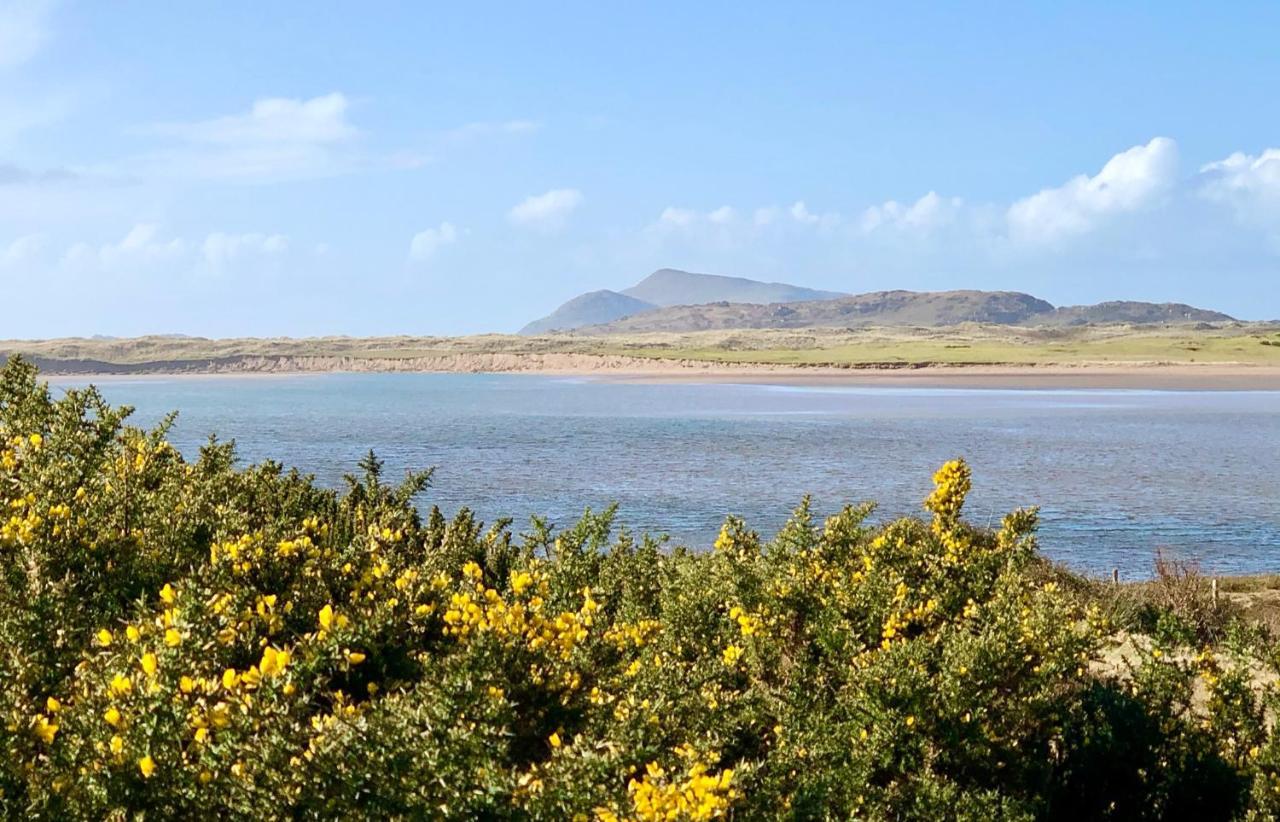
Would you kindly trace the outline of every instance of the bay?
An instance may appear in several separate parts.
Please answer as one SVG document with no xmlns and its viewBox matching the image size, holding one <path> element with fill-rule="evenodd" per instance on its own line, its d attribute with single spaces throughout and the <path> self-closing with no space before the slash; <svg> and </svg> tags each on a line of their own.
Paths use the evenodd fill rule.
<svg viewBox="0 0 1280 822">
<path fill-rule="evenodd" d="M 978 524 L 995 524 L 1011 508 L 1038 504 L 1042 512 L 1041 547 L 1048 556 L 1089 573 L 1146 576 L 1157 550 L 1196 561 L 1213 573 L 1280 571 L 1280 392 L 1088 391 L 819 387 L 610 381 L 529 375 L 463 374 L 319 374 L 315 375 L 93 378 L 111 402 L 135 406 L 134 424 L 152 425 L 173 409 L 181 412 L 170 440 L 191 457 L 211 433 L 236 441 L 243 462 L 277 459 L 335 487 L 371 447 L 383 459 L 392 478 L 410 469 L 436 467 L 432 487 L 421 500 L 451 513 L 465 504 L 487 521 L 511 515 L 522 528 L 535 513 L 566 527 L 586 509 L 619 503 L 619 522 L 634 530 L 668 533 L 673 541 L 702 550 L 711 544 L 726 513 L 739 514 L 766 537 L 778 529 L 806 493 L 819 513 L 831 513 L 848 503 L 876 500 L 876 519 L 919 512 L 934 470 L 947 459 L 965 457 L 975 473 L 967 515 Z M 55 389 L 88 384 L 86 379 L 54 379 Z"/>
</svg>

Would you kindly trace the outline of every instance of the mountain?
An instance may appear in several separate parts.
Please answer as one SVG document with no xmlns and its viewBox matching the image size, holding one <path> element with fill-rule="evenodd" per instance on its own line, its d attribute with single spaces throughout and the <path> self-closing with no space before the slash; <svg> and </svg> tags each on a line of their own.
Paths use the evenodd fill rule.
<svg viewBox="0 0 1280 822">
<path fill-rule="evenodd" d="M 706 305 L 663 308 L 620 319 L 603 327 L 589 329 L 593 332 L 685 331 L 742 328 L 852 327 L 872 325 L 901 326 L 943 326 L 969 322 L 1005 324 L 1023 324 L 1032 318 L 1055 310 L 1051 304 L 1024 293 L 968 291 L 926 292 L 888 291 L 856 295 L 827 300 L 761 305 L 723 302 Z"/>
<path fill-rule="evenodd" d="M 1033 296 L 1021 292 L 964 290 L 937 292 L 888 291 L 848 296 L 830 300 L 761 305 L 723 302 L 703 305 L 666 307 L 625 317 L 605 325 L 581 329 L 587 333 L 684 332 L 689 331 L 764 328 L 899 326 L 940 327 L 969 322 L 989 324 L 1037 326 L 1230 322 L 1231 316 L 1180 304 L 1117 302 L 1059 308 Z"/>
<path fill-rule="evenodd" d="M 620 292 L 602 290 L 585 293 L 566 302 L 549 315 L 528 324 L 521 330 L 520 334 L 536 334 L 607 323 L 659 307 L 726 301 L 737 303 L 784 303 L 806 300 L 822 300 L 845 296 L 839 293 L 816 290 L 782 283 L 766 283 L 743 278 L 693 273 L 670 269 L 660 269 L 635 285 Z"/>
<path fill-rule="evenodd" d="M 897 326 L 939 327 L 967 323 L 1034 326 L 1181 324 L 1231 322 L 1232 316 L 1183 304 L 1122 301 L 1058 308 L 1045 301 L 1023 292 L 966 290 L 919 292 L 899 290 L 850 295 L 740 278 L 661 269 L 621 292 L 604 290 L 590 292 L 571 299 L 550 315 L 525 325 L 520 334 L 537 334 L 576 328 L 593 334 L 771 328 Z"/>
<path fill-rule="evenodd" d="M 656 271 L 634 286 L 623 290 L 622 294 L 659 306 L 693 305 L 716 302 L 751 303 L 784 303 L 831 299 L 846 296 L 840 293 L 816 290 L 783 283 L 757 281 L 744 278 L 694 273 L 671 269 L 663 269 Z"/>
<path fill-rule="evenodd" d="M 654 304 L 610 290 L 599 290 L 580 295 L 563 304 L 551 314 L 530 323 L 520 330 L 520 334 L 529 335 L 607 323 L 658 307 Z"/>
<path fill-rule="evenodd" d="M 1203 309 L 1180 303 L 1153 303 L 1126 301 L 1113 301 L 1085 306 L 1066 306 L 1055 309 L 1050 315 L 1038 319 L 1038 324 L 1055 325 L 1128 324 L 1219 322 L 1229 322 L 1235 319 L 1221 312 Z"/>
</svg>

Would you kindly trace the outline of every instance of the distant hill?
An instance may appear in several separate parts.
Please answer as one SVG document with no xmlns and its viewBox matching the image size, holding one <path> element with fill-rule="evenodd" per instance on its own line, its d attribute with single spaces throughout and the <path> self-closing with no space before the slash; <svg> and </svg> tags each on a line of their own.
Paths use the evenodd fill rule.
<svg viewBox="0 0 1280 822">
<path fill-rule="evenodd" d="M 1029 295 L 1016 292 L 957 291 L 929 292 L 887 291 L 816 301 L 762 305 L 729 303 L 664 308 L 627 317 L 592 331 L 604 332 L 681 331 L 744 328 L 854 327 L 869 325 L 914 326 L 945 326 L 968 322 L 1004 324 L 1023 324 L 1033 317 L 1053 311 L 1053 305 Z"/>
<path fill-rule="evenodd" d="M 571 299 L 548 316 L 525 325 L 520 334 L 535 334 L 576 329 L 593 334 L 774 328 L 895 326 L 942 327 L 968 323 L 1033 326 L 1130 325 L 1219 323 L 1234 321 L 1228 314 L 1179 303 L 1115 301 L 1093 305 L 1056 307 L 1046 301 L 1022 292 L 966 290 L 919 292 L 896 290 L 851 295 L 805 288 L 783 283 L 766 283 L 743 278 L 661 269 L 621 292 L 607 290 L 593 291 Z"/>
<path fill-rule="evenodd" d="M 625 289 L 621 293 L 658 306 L 692 305 L 716 302 L 757 303 L 784 303 L 830 299 L 847 296 L 841 293 L 816 290 L 783 283 L 757 281 L 744 278 L 694 273 L 671 269 L 661 269 L 651 274 L 635 286 Z"/>
<path fill-rule="evenodd" d="M 1021 292 L 964 290 L 937 292 L 888 291 L 849 296 L 828 300 L 763 305 L 725 302 L 702 305 L 667 307 L 632 315 L 605 325 L 581 329 L 589 333 L 682 332 L 704 330 L 774 328 L 896 326 L 944 327 L 968 322 L 990 324 L 1034 326 L 1059 325 L 1154 324 L 1214 322 L 1232 322 L 1231 316 L 1184 305 L 1118 302 L 1058 309 L 1048 302 Z"/>
<path fill-rule="evenodd" d="M 1055 309 L 1051 314 L 1037 318 L 1037 324 L 1054 325 L 1124 324 L 1227 322 L 1235 319 L 1224 313 L 1203 309 L 1180 303 L 1153 303 L 1126 301 L 1112 301 L 1086 306 L 1066 306 Z"/>
<path fill-rule="evenodd" d="M 607 323 L 658 307 L 654 304 L 610 290 L 599 290 L 580 295 L 565 303 L 549 315 L 526 325 L 519 333 L 529 335 Z"/>
<path fill-rule="evenodd" d="M 837 292 L 820 291 L 782 283 L 762 282 L 743 278 L 693 273 L 671 269 L 661 269 L 651 274 L 636 285 L 619 292 L 604 290 L 585 293 L 563 304 L 551 314 L 521 328 L 520 334 L 535 334 L 607 323 L 659 307 L 691 305 L 714 302 L 753 303 L 783 303 L 831 299 L 846 296 Z"/>
</svg>

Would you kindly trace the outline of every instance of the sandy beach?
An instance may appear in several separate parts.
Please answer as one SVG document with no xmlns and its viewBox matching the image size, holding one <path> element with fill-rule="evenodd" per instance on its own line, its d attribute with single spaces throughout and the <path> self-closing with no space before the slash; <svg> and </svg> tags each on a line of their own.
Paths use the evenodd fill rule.
<svg viewBox="0 0 1280 822">
<path fill-rule="evenodd" d="M 231 376 L 385 372 L 390 373 L 519 373 L 620 381 L 663 382 L 709 382 L 787 385 L 990 389 L 1082 389 L 1280 391 L 1280 367 L 1265 365 L 1158 363 L 1143 364 L 949 365 L 938 364 L 833 366 L 808 366 L 745 363 L 738 364 L 701 361 L 564 353 L 458 353 L 427 357 L 372 358 L 368 357 L 247 356 L 197 360 L 172 360 L 130 363 L 35 358 L 45 375 L 66 377 Z"/>
</svg>

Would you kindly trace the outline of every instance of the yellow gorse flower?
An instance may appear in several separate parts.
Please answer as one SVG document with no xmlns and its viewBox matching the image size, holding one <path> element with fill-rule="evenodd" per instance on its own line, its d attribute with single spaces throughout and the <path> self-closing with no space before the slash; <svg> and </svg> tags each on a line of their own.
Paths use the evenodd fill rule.
<svg viewBox="0 0 1280 822">
<path fill-rule="evenodd" d="M 32 727 L 35 734 L 40 740 L 46 744 L 51 744 L 54 740 L 59 728 L 58 724 L 42 714 L 37 714 L 32 721 Z"/>
<path fill-rule="evenodd" d="M 264 650 L 259 665 L 260 673 L 265 676 L 276 676 L 283 672 L 290 662 L 292 656 L 288 650 L 267 646 Z"/>
</svg>

